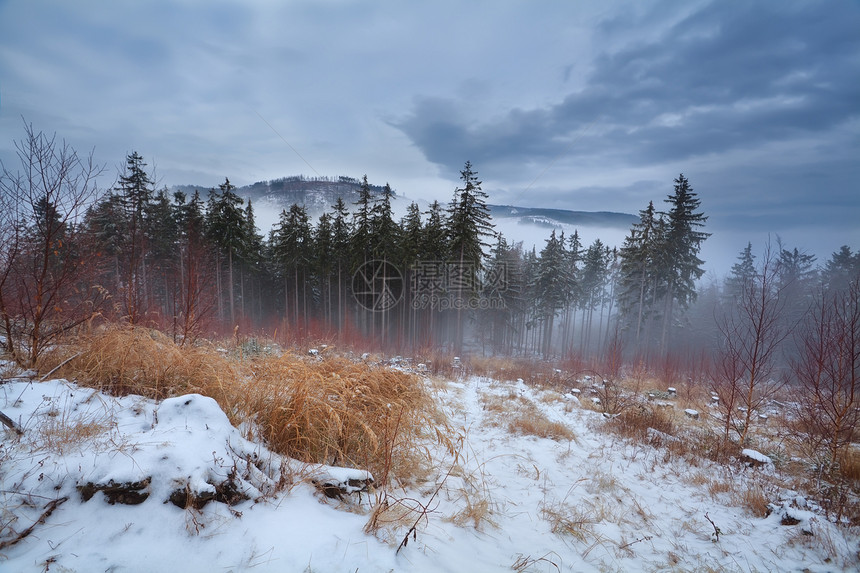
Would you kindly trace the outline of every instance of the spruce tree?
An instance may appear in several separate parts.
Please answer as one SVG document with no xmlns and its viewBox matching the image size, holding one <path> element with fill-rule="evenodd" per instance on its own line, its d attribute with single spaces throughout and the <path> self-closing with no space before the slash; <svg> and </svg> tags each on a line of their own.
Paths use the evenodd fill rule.
<svg viewBox="0 0 860 573">
<path fill-rule="evenodd" d="M 699 212 L 700 200 L 684 175 L 680 174 L 674 182 L 674 193 L 664 201 L 672 206 L 666 214 L 665 241 L 663 245 L 660 274 L 662 281 L 665 285 L 662 342 L 661 347 L 666 350 L 668 342 L 668 334 L 676 311 L 684 311 L 696 298 L 696 281 L 704 274 L 703 261 L 698 257 L 702 243 L 711 235 L 700 230 L 708 219 L 703 213 Z"/>
<path fill-rule="evenodd" d="M 658 272 L 662 258 L 661 251 L 665 241 L 664 236 L 665 225 L 658 219 L 652 200 L 647 208 L 639 212 L 640 220 L 632 227 L 619 252 L 620 264 L 617 294 L 619 309 L 622 318 L 626 323 L 626 327 L 634 330 L 636 347 L 638 348 L 647 323 L 653 314 L 658 295 Z"/>
<path fill-rule="evenodd" d="M 534 288 L 537 304 L 538 318 L 542 324 L 543 330 L 542 353 L 547 358 L 551 353 L 555 317 L 564 306 L 568 295 L 569 278 L 567 275 L 566 254 L 563 239 L 558 239 L 554 229 L 540 254 Z"/>
<path fill-rule="evenodd" d="M 135 324 L 145 315 L 147 308 L 146 292 L 147 286 L 146 266 L 144 258 L 147 251 L 146 238 L 147 232 L 145 214 L 146 208 L 154 192 L 152 188 L 153 182 L 144 169 L 147 165 L 137 151 L 126 157 L 126 166 L 124 172 L 120 175 L 117 188 L 120 203 L 124 212 L 124 236 L 122 242 L 122 254 L 120 258 L 122 265 L 123 305 L 126 316 L 131 324 Z"/>
<path fill-rule="evenodd" d="M 493 236 L 490 212 L 485 200 L 488 196 L 481 188 L 481 183 L 470 162 L 467 160 L 461 173 L 462 187 L 457 188 L 448 210 L 448 235 L 450 250 L 450 261 L 456 281 L 448 281 L 461 303 L 457 305 L 457 313 L 454 347 L 458 353 L 462 348 L 463 340 L 463 320 L 462 303 L 477 294 L 479 276 L 483 266 L 484 248 L 490 246 L 484 239 Z"/>
<path fill-rule="evenodd" d="M 338 302 L 337 320 L 338 332 L 340 333 L 343 327 L 343 318 L 345 314 L 345 306 L 347 302 L 347 294 L 349 282 L 350 252 L 350 227 L 348 219 L 349 212 L 343 199 L 339 196 L 333 206 L 332 221 L 332 246 L 334 250 L 334 271 L 336 275 L 338 292 L 337 296 Z"/>
<path fill-rule="evenodd" d="M 832 254 L 830 259 L 826 261 L 825 266 L 822 270 L 821 275 L 822 282 L 825 289 L 832 292 L 846 289 L 853 280 L 860 276 L 860 252 L 852 254 L 851 250 L 847 245 L 843 245 L 840 249 Z"/>
<path fill-rule="evenodd" d="M 751 280 L 755 278 L 757 273 L 755 262 L 755 256 L 752 252 L 752 246 L 750 241 L 737 258 L 738 260 L 731 268 L 729 277 L 726 280 L 725 288 L 726 296 L 732 301 L 736 301 L 744 292 L 745 285 L 749 284 Z"/>
<path fill-rule="evenodd" d="M 217 192 L 213 189 L 210 193 L 207 217 L 207 238 L 218 247 L 219 254 L 226 257 L 228 268 L 228 278 L 229 316 L 231 324 L 235 323 L 235 299 L 233 274 L 234 260 L 238 254 L 243 252 L 247 241 L 247 224 L 242 206 L 244 202 L 235 192 L 236 187 L 230 183 L 229 179 L 225 178 L 225 182 L 220 185 Z M 220 270 L 220 259 L 219 262 L 219 304 L 221 303 Z"/>
<path fill-rule="evenodd" d="M 312 233 L 306 208 L 293 203 L 289 211 L 283 211 L 278 224 L 273 231 L 271 241 L 273 258 L 278 267 L 285 291 L 285 317 L 292 316 L 294 326 L 298 326 L 301 318 L 306 318 L 307 304 L 307 295 L 305 287 L 309 263 L 313 254 Z"/>
</svg>

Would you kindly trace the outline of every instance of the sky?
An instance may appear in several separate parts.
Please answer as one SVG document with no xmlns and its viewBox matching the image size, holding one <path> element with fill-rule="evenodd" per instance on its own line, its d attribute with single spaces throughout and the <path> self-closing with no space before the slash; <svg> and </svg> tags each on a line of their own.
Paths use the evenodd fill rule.
<svg viewBox="0 0 860 573">
<path fill-rule="evenodd" d="M 139 151 L 161 185 L 218 185 L 227 177 L 237 186 L 295 174 L 362 177 L 416 199 L 449 201 L 465 161 L 471 161 L 493 203 L 635 214 L 653 200 L 659 210 L 673 190 L 673 180 L 682 172 L 698 194 L 711 236 L 702 255 L 726 268 L 750 240 L 758 251 L 768 239 L 818 255 L 820 263 L 843 244 L 860 250 L 860 4 L 857 0 L 807 1 L 477 1 L 299 0 L 284 2 L 175 1 L 124 2 L 0 0 L 0 160 L 17 169 L 13 143 L 24 135 L 24 123 L 57 136 L 108 167 L 104 185 L 110 186 L 128 153 Z"/>
</svg>

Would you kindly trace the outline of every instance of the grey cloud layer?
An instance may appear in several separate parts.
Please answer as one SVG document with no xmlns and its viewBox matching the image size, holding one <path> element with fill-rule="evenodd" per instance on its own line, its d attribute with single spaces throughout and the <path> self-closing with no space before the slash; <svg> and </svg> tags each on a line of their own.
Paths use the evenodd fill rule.
<svg viewBox="0 0 860 573">
<path fill-rule="evenodd" d="M 571 138 L 584 131 L 573 160 L 637 165 L 680 160 L 812 135 L 828 136 L 830 130 L 858 117 L 860 94 L 858 59 L 860 52 L 860 11 L 844 4 L 842 10 L 833 10 L 834 4 L 803 4 L 792 6 L 773 3 L 737 3 L 714 2 L 669 28 L 658 39 L 628 44 L 618 51 L 597 56 L 585 87 L 555 105 L 531 109 L 514 109 L 494 121 L 473 122 L 458 112 L 458 101 L 438 98 L 418 98 L 411 113 L 396 123 L 431 161 L 454 170 L 466 156 L 488 171 L 532 162 L 545 163 L 566 150 Z M 613 20 L 600 26 L 607 33 L 620 25 Z"/>
</svg>

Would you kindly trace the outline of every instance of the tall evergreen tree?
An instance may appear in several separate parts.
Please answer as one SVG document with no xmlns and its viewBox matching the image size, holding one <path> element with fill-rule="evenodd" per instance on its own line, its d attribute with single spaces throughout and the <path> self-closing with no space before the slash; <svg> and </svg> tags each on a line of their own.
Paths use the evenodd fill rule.
<svg viewBox="0 0 860 573">
<path fill-rule="evenodd" d="M 840 249 L 832 254 L 830 259 L 826 262 L 821 274 L 822 281 L 825 289 L 832 292 L 846 289 L 853 280 L 860 276 L 860 252 L 852 254 L 851 250 L 847 245 L 843 245 Z"/>
<path fill-rule="evenodd" d="M 672 206 L 666 214 L 666 232 L 662 255 L 663 268 L 661 270 L 662 280 L 666 286 L 661 348 L 666 351 L 668 340 L 668 334 L 676 312 L 685 310 L 696 297 L 696 281 L 704 274 L 703 261 L 698 257 L 702 243 L 711 235 L 700 230 L 708 219 L 699 210 L 700 200 L 684 175 L 680 174 L 674 182 L 674 193 L 664 201 Z"/>
<path fill-rule="evenodd" d="M 619 253 L 620 259 L 619 280 L 617 295 L 620 312 L 628 327 L 635 331 L 635 344 L 638 350 L 647 321 L 653 313 L 653 308 L 658 297 L 658 269 L 662 258 L 660 254 L 664 240 L 664 226 L 658 217 L 652 200 L 647 208 L 639 212 L 640 219 L 638 223 L 634 224 Z"/>
<path fill-rule="evenodd" d="M 730 300 L 736 300 L 743 294 L 745 286 L 756 277 L 755 255 L 753 255 L 751 243 L 748 243 L 738 257 L 738 261 L 731 267 L 730 274 L 726 281 L 725 287 L 726 295 Z"/>
<path fill-rule="evenodd" d="M 542 352 L 545 357 L 550 356 L 552 349 L 552 339 L 555 318 L 559 311 L 564 307 L 569 293 L 568 288 L 570 283 L 565 262 L 567 257 L 564 246 L 564 240 L 557 238 L 554 229 L 540 254 L 534 291 L 537 301 L 538 318 L 542 325 L 543 331 Z"/>
<path fill-rule="evenodd" d="M 124 311 L 129 322 L 133 324 L 141 320 L 147 309 L 146 291 L 147 276 L 144 256 L 147 251 L 146 238 L 147 232 L 145 215 L 147 206 L 154 192 L 152 188 L 153 182 L 145 170 L 146 164 L 143 159 L 136 151 L 126 157 L 126 166 L 119 178 L 117 190 L 124 213 L 124 224 L 121 262 L 123 267 L 122 282 Z"/>
<path fill-rule="evenodd" d="M 399 245 L 400 237 L 400 229 L 393 219 L 392 200 L 394 194 L 389 184 L 385 183 L 381 194 L 370 209 L 370 231 L 369 242 L 371 246 L 371 254 L 374 258 L 392 261 L 396 261 L 398 257 L 395 252 Z"/>
<path fill-rule="evenodd" d="M 487 195 L 481 188 L 481 183 L 470 162 L 467 160 L 461 173 L 463 185 L 455 190 L 454 197 L 448 210 L 448 234 L 450 250 L 450 261 L 454 266 L 455 284 L 448 283 L 457 293 L 457 298 L 462 301 L 477 294 L 479 276 L 483 266 L 485 248 L 490 246 L 485 240 L 494 235 L 489 208 L 486 204 Z M 458 304 L 454 344 L 454 348 L 459 354 L 463 343 L 463 319 L 462 304 Z"/>
<path fill-rule="evenodd" d="M 285 291 L 285 317 L 289 318 L 292 313 L 292 324 L 298 328 L 302 318 L 307 319 L 307 292 L 305 288 L 308 275 L 309 263 L 313 253 L 312 232 L 306 207 L 293 204 L 288 212 L 283 210 L 278 224 L 273 231 L 271 242 L 273 257 L 279 268 Z"/>
<path fill-rule="evenodd" d="M 334 271 L 337 276 L 337 286 L 338 290 L 337 297 L 337 321 L 338 333 L 342 332 L 345 313 L 345 306 L 347 302 L 347 292 L 349 287 L 350 253 L 350 227 L 348 219 L 349 212 L 343 199 L 339 197 L 333 206 L 332 221 L 332 245 L 335 254 L 334 261 Z"/>
<path fill-rule="evenodd" d="M 373 234 L 373 221 L 374 201 L 367 175 L 364 175 L 359 188 L 359 198 L 355 204 L 356 209 L 353 215 L 353 224 L 351 242 L 353 260 L 352 266 L 354 270 L 372 258 L 373 246 L 371 242 Z"/>
<path fill-rule="evenodd" d="M 207 217 L 207 238 L 218 247 L 219 254 L 227 259 L 227 293 L 229 300 L 229 317 L 231 324 L 235 323 L 234 259 L 243 252 L 247 243 L 247 224 L 242 207 L 244 202 L 235 192 L 236 187 L 225 177 L 225 182 L 220 185 L 217 192 L 213 189 L 210 193 Z M 218 262 L 219 272 L 219 304 L 221 303 L 222 291 L 220 276 L 220 258 Z"/>
</svg>

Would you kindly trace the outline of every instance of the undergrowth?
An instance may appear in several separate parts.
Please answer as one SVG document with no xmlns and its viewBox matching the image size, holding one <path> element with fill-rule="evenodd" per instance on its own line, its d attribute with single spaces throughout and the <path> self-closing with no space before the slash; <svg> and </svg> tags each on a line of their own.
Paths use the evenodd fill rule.
<svg viewBox="0 0 860 573">
<path fill-rule="evenodd" d="M 268 352 L 249 353 L 243 345 L 237 351 L 207 343 L 179 346 L 161 332 L 143 328 L 111 327 L 79 338 L 46 355 L 40 367 L 45 372 L 73 356 L 55 374 L 113 395 L 137 394 L 157 400 L 193 392 L 214 398 L 234 425 L 242 429 L 248 438 L 261 437 L 272 451 L 303 461 L 368 469 L 379 485 L 393 478 L 404 484 L 429 474 L 428 458 L 417 444 L 427 428 L 444 427 L 444 419 L 419 378 L 411 374 L 334 355 L 324 357 Z"/>
</svg>

